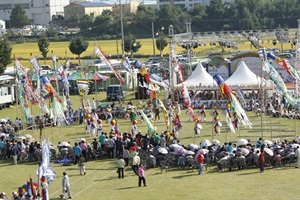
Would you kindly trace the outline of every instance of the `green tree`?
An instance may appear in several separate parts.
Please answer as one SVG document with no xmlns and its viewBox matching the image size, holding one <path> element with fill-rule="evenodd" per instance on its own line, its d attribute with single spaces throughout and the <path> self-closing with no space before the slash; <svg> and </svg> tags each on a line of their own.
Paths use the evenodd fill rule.
<svg viewBox="0 0 300 200">
<path fill-rule="evenodd" d="M 51 26 L 47 29 L 46 33 L 47 37 L 51 37 L 56 38 L 58 36 L 58 32 L 57 29 L 56 29 L 52 26 Z"/>
<path fill-rule="evenodd" d="M 131 34 L 127 35 L 124 39 L 124 49 L 125 47 L 124 51 L 128 53 L 130 52 L 133 57 L 134 52 L 135 53 L 138 52 L 138 51 L 141 47 L 142 46 L 139 41 L 136 41 L 136 38 Z"/>
<path fill-rule="evenodd" d="M 81 31 L 89 30 L 89 29 L 93 27 L 94 16 L 92 15 L 84 15 L 83 19 L 81 20 L 79 26 Z"/>
<path fill-rule="evenodd" d="M 50 44 L 48 38 L 46 34 L 42 34 L 40 38 L 38 39 L 38 43 L 39 51 L 40 51 L 42 56 L 44 60 L 44 64 L 46 64 L 46 61 L 47 55 L 49 51 L 49 46 Z"/>
<path fill-rule="evenodd" d="M 72 53 L 78 56 L 79 65 L 80 63 L 81 65 L 80 59 L 80 55 L 85 51 L 86 51 L 89 45 L 89 43 L 88 42 L 84 40 L 82 36 L 77 35 L 73 37 L 70 40 L 69 49 L 71 52 Z"/>
<path fill-rule="evenodd" d="M 159 51 L 160 53 L 160 57 L 163 57 L 163 53 L 162 55 L 163 50 L 167 47 L 168 43 L 168 41 L 165 37 L 164 33 L 161 30 L 158 34 L 158 38 L 156 40 L 156 47 Z"/>
<path fill-rule="evenodd" d="M 5 70 L 8 64 L 10 64 L 12 61 L 11 56 L 12 48 L 10 44 L 8 39 L 6 37 L 2 37 L 0 43 L 0 74 L 2 74 Z"/>
<path fill-rule="evenodd" d="M 25 10 L 20 6 L 22 5 L 18 4 L 12 9 L 10 17 L 10 24 L 12 28 L 21 28 L 25 26 L 26 25 L 30 24 L 30 21 L 27 16 Z"/>
</svg>

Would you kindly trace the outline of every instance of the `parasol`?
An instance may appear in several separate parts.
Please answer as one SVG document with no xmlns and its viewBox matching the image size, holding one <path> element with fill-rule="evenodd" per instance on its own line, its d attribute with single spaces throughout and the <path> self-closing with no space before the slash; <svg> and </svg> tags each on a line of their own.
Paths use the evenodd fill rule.
<svg viewBox="0 0 300 200">
<path fill-rule="evenodd" d="M 162 154 L 167 154 L 168 152 L 166 148 L 160 147 L 159 149 L 158 147 L 158 152 Z"/>
<path fill-rule="evenodd" d="M 241 149 L 242 155 L 247 156 L 250 152 L 248 149 L 244 148 Z"/>
<path fill-rule="evenodd" d="M 240 139 L 237 141 L 238 145 L 247 145 L 249 143 L 248 140 L 244 139 Z"/>
<path fill-rule="evenodd" d="M 197 153 L 197 155 L 200 154 L 204 155 L 208 153 L 210 151 L 207 149 L 200 149 Z"/>
<path fill-rule="evenodd" d="M 212 142 L 213 144 L 217 144 L 218 145 L 222 143 L 218 140 L 216 139 L 215 139 L 213 139 Z"/>
<path fill-rule="evenodd" d="M 200 146 L 201 148 L 205 146 L 206 147 L 211 146 L 212 145 L 210 141 L 206 139 L 205 139 L 201 141 Z"/>
<path fill-rule="evenodd" d="M 264 139 L 263 144 L 268 145 L 272 145 L 273 143 L 273 142 L 269 140 L 265 140 Z"/>
<path fill-rule="evenodd" d="M 67 142 L 62 142 L 57 146 L 67 146 L 65 147 L 72 146 Z"/>
<path fill-rule="evenodd" d="M 271 149 L 267 148 L 264 148 L 264 152 L 271 156 L 275 155 L 274 154 L 274 153 Z"/>
</svg>

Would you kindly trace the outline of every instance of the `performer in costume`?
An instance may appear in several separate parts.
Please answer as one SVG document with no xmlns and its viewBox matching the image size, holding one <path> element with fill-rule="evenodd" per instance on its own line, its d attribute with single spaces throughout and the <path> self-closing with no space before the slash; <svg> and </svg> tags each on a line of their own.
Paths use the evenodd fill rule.
<svg viewBox="0 0 300 200">
<path fill-rule="evenodd" d="M 215 122 L 214 127 L 214 134 L 216 135 L 220 135 L 221 134 L 221 130 L 222 122 L 221 124 L 219 116 L 216 116 L 214 119 L 214 124 Z"/>
<path fill-rule="evenodd" d="M 110 122 L 114 119 L 113 118 L 111 111 L 111 108 L 107 108 L 106 110 L 107 114 L 106 112 L 107 123 L 110 124 L 112 123 Z"/>
<path fill-rule="evenodd" d="M 41 186 L 42 200 L 49 200 L 48 188 L 48 184 L 46 180 L 45 176 L 42 176 L 41 181 Z"/>
<path fill-rule="evenodd" d="M 236 130 L 239 130 L 239 118 L 237 113 L 235 112 L 234 111 L 233 117 L 234 117 L 233 121 L 234 127 Z"/>
<path fill-rule="evenodd" d="M 200 107 L 200 112 L 202 120 L 206 122 L 206 114 L 205 105 L 202 104 Z"/>
<path fill-rule="evenodd" d="M 196 119 L 195 122 L 195 128 L 194 126 L 195 135 L 200 137 L 202 126 L 200 123 L 202 121 L 200 119 Z"/>
<path fill-rule="evenodd" d="M 132 121 L 132 126 L 131 130 L 132 138 L 135 139 L 137 132 L 137 120 L 133 120 L 135 121 Z"/>
<path fill-rule="evenodd" d="M 91 117 L 90 120 L 90 126 L 89 133 L 90 133 L 92 137 L 94 137 L 96 128 L 95 120 L 96 119 Z"/>
<path fill-rule="evenodd" d="M 230 104 L 228 104 L 230 103 L 226 104 L 225 113 L 226 111 L 229 117 L 230 119 L 231 117 L 230 108 Z"/>
<path fill-rule="evenodd" d="M 91 125 L 90 121 L 91 117 L 90 113 L 89 115 L 88 113 L 86 120 L 86 130 L 89 134 L 90 133 Z"/>
<path fill-rule="evenodd" d="M 102 133 L 103 132 L 102 121 L 103 120 L 99 119 L 97 121 L 98 126 L 97 130 L 98 129 L 97 133 L 98 135 L 99 138 Z"/>
</svg>

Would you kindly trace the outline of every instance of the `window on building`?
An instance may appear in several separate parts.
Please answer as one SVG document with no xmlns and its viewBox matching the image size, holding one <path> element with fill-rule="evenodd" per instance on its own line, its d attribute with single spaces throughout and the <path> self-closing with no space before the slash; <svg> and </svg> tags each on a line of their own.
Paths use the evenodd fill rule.
<svg viewBox="0 0 300 200">
<path fill-rule="evenodd" d="M 7 10 L 12 9 L 12 4 L 0 4 L 0 10 Z"/>
<path fill-rule="evenodd" d="M 49 7 L 49 4 L 45 4 L 45 7 Z"/>
</svg>

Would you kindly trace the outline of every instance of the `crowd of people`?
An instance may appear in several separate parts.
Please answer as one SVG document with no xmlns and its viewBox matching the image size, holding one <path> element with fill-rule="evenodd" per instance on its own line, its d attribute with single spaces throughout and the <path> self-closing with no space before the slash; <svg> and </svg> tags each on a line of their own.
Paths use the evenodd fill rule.
<svg viewBox="0 0 300 200">
<path fill-rule="evenodd" d="M 296 167 L 300 167 L 300 139 L 296 138 L 296 140 L 271 143 L 261 138 L 255 143 L 250 141 L 242 144 L 230 142 L 222 145 L 218 142 L 213 142 L 203 141 L 198 145 L 191 144 L 187 145 L 181 143 L 178 131 L 182 128 L 179 118 L 181 106 L 177 103 L 167 105 L 168 116 L 172 118 L 172 121 L 175 128 L 171 131 L 167 130 L 160 133 L 152 133 L 139 131 L 136 125 L 137 120 L 143 121 L 147 120 L 152 121 L 160 118 L 159 114 L 164 109 L 157 105 L 150 104 L 133 106 L 132 101 L 128 102 L 126 110 L 121 104 L 124 114 L 128 120 L 132 123 L 132 130 L 127 132 L 122 132 L 117 125 L 116 118 L 111 111 L 118 107 L 113 103 L 104 109 L 99 105 L 95 105 L 93 100 L 91 112 L 84 114 L 78 116 L 83 117 L 82 122 L 86 127 L 86 131 L 89 132 L 94 139 L 89 143 L 84 139 L 71 145 L 71 142 L 58 144 L 58 154 L 53 147 L 52 158 L 62 159 L 63 158 L 69 158 L 74 165 L 78 165 L 79 175 L 87 175 L 86 166 L 91 159 L 117 159 L 116 164 L 118 178 L 122 178 L 126 177 L 124 168 L 131 166 L 133 173 L 137 175 L 138 179 L 138 186 L 142 185 L 147 186 L 145 176 L 145 169 L 168 166 L 168 170 L 173 167 L 192 168 L 197 168 L 199 176 L 204 174 L 203 166 L 215 166 L 217 170 L 240 170 L 252 167 L 260 167 L 260 172 L 264 172 L 264 166 L 272 166 L 276 167 L 297 162 Z M 31 161 L 41 161 L 41 145 L 37 142 L 30 142 L 26 140 L 20 141 L 1 137 L 0 141 L 1 159 L 12 159 L 16 165 L 27 155 L 26 160 Z M 218 122 L 218 109 L 229 109 L 228 104 L 222 103 L 219 105 L 214 103 L 212 113 L 215 117 L 215 121 Z M 104 131 L 100 115 L 105 114 L 104 120 L 112 127 L 109 131 Z M 200 136 L 200 132 L 201 126 L 196 125 L 201 122 L 198 118 L 195 122 L 195 135 Z M 206 116 L 205 111 L 205 105 L 200 105 L 200 114 Z M 146 118 L 141 114 L 139 110 L 144 110 Z M 71 196 L 70 190 L 68 191 L 69 198 Z M 95 126 L 91 132 L 93 122 Z M 63 198 L 65 198 L 65 192 L 63 192 Z M 4 200 L 5 194 L 1 196 Z M 157 109 L 158 113 L 153 114 Z M 18 195 L 17 199 L 22 199 Z"/>
</svg>

